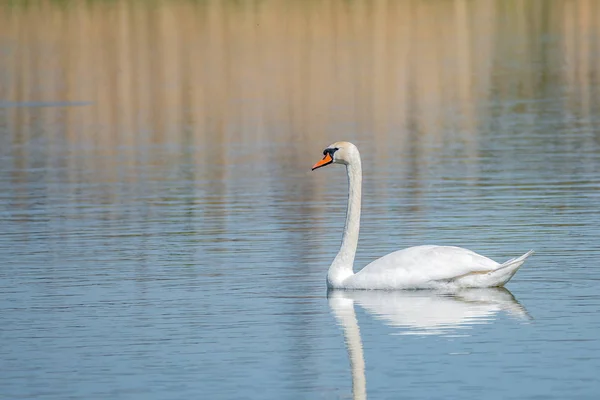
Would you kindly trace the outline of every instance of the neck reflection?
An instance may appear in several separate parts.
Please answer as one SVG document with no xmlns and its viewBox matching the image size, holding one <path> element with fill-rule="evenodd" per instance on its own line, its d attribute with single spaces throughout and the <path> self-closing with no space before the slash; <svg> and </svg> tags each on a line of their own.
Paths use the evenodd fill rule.
<svg viewBox="0 0 600 400">
<path fill-rule="evenodd" d="M 531 319 L 525 308 L 517 301 L 510 291 L 504 288 L 488 288 L 484 289 L 467 289 L 452 293 L 432 291 L 362 291 L 328 290 L 328 301 L 332 312 L 343 330 L 351 368 L 353 400 L 362 400 L 367 398 L 366 389 L 365 362 L 362 342 L 359 327 L 354 308 L 355 302 L 366 311 L 389 326 L 400 328 L 402 334 L 425 335 L 449 335 L 477 324 L 492 323 L 501 311 L 518 320 L 527 320 Z"/>
</svg>

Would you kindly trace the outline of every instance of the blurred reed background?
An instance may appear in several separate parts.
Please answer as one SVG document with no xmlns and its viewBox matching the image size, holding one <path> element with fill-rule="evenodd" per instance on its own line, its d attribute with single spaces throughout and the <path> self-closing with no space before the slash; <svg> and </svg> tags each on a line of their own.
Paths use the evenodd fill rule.
<svg viewBox="0 0 600 400">
<path fill-rule="evenodd" d="M 546 0 L 251 1 L 49 1 L 3 2 L 0 6 L 0 121 L 15 143 L 27 143 L 39 135 L 52 144 L 84 156 L 73 160 L 86 163 L 104 179 L 119 174 L 99 157 L 84 157 L 88 153 L 109 155 L 119 150 L 133 166 L 143 157 L 139 150 L 158 145 L 187 146 L 198 164 L 224 164 L 231 158 L 231 145 L 253 143 L 283 146 L 292 141 L 287 157 L 273 162 L 306 169 L 323 146 L 340 139 L 363 141 L 377 164 L 405 149 L 416 148 L 414 156 L 425 160 L 429 155 L 419 153 L 418 141 L 461 142 L 468 148 L 466 157 L 477 157 L 479 132 L 492 112 L 515 112 L 527 102 L 552 95 L 559 99 L 566 123 L 587 118 L 598 112 L 598 71 L 595 55 L 600 54 L 600 3 L 593 0 Z M 35 102 L 89 102 L 78 107 L 19 107 Z M 174 150 L 172 159 L 161 157 L 156 163 L 177 163 L 180 153 Z M 384 144 L 389 140 L 394 143 L 394 150 Z"/>
</svg>

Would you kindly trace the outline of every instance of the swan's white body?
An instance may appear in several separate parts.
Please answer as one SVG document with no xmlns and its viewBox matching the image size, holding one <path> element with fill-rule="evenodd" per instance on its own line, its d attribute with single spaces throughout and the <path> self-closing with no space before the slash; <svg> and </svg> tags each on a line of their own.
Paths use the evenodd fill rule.
<svg viewBox="0 0 600 400">
<path fill-rule="evenodd" d="M 327 281 L 329 287 L 342 289 L 405 289 L 428 288 L 475 288 L 503 286 L 516 272 L 531 252 L 502 264 L 463 248 L 447 246 L 423 245 L 400 250 L 389 254 L 370 263 L 359 272 L 341 279 L 339 274 L 328 274 Z"/>
<path fill-rule="evenodd" d="M 336 142 L 324 150 L 324 159 L 314 165 L 312 170 L 333 163 L 346 164 L 349 186 L 348 206 L 341 247 L 330 267 L 327 276 L 327 287 L 335 289 L 381 289 L 386 290 L 401 289 L 450 288 L 478 288 L 503 286 L 515 273 L 532 251 L 501 264 L 469 250 L 460 247 L 427 245 L 408 248 L 391 253 L 372 262 L 355 274 L 352 269 L 358 241 L 360 220 L 362 175 L 360 154 L 356 146 L 348 142 Z"/>
</svg>

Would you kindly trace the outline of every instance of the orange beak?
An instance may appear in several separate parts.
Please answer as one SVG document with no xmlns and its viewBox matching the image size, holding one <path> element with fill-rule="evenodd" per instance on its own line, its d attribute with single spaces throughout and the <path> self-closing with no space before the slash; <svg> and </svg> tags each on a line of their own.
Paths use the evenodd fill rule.
<svg viewBox="0 0 600 400">
<path fill-rule="evenodd" d="M 323 158 L 323 159 L 319 161 L 315 164 L 313 165 L 312 170 L 314 170 L 316 169 L 330 164 L 333 163 L 333 160 L 330 154 L 328 152 Z"/>
</svg>

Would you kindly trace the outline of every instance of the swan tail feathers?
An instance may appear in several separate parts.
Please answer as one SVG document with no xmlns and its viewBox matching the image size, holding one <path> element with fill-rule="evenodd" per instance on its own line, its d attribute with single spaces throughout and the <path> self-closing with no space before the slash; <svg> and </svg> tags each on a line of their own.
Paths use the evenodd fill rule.
<svg viewBox="0 0 600 400">
<path fill-rule="evenodd" d="M 499 268 L 494 271 L 498 271 L 503 269 L 512 267 L 518 269 L 524 262 L 528 257 L 535 253 L 535 250 L 531 250 L 519 257 L 511 259 L 501 264 Z"/>
<path fill-rule="evenodd" d="M 499 268 L 489 273 L 489 277 L 491 280 L 489 286 L 500 287 L 504 286 L 515 274 L 529 256 L 535 253 L 532 249 L 530 251 L 519 257 L 511 259 L 501 264 Z"/>
</svg>

